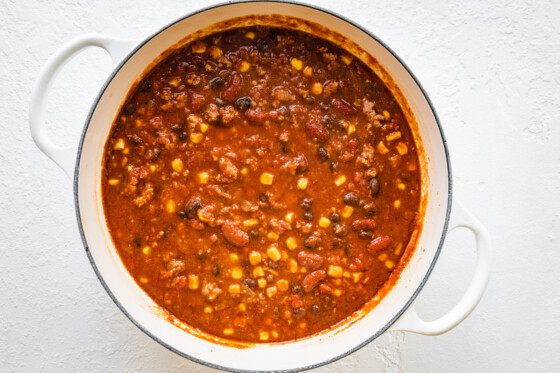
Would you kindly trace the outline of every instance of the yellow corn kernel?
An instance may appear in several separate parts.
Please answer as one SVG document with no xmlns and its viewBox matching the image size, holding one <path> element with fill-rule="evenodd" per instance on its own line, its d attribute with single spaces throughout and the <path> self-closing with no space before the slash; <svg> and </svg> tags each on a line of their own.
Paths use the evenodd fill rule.
<svg viewBox="0 0 560 373">
<path fill-rule="evenodd" d="M 288 270 L 292 273 L 297 273 L 298 271 L 298 264 L 296 260 L 294 259 L 290 259 L 288 262 Z"/>
<path fill-rule="evenodd" d="M 398 243 L 394 251 L 394 254 L 398 256 L 399 255 L 402 253 L 403 245 L 402 243 Z"/>
<path fill-rule="evenodd" d="M 406 144 L 401 142 L 399 142 L 396 146 L 396 148 L 398 152 L 400 155 L 404 155 L 408 153 L 408 148 Z"/>
<path fill-rule="evenodd" d="M 343 271 L 342 267 L 334 265 L 329 265 L 327 273 L 329 276 L 337 278 L 342 277 L 343 273 Z"/>
<path fill-rule="evenodd" d="M 196 43 L 192 45 L 192 52 L 195 53 L 200 54 L 205 52 L 206 50 L 206 45 L 203 43 Z"/>
<path fill-rule="evenodd" d="M 289 288 L 289 283 L 288 281 L 284 279 L 281 279 L 277 281 L 277 284 L 278 290 L 283 291 L 287 291 Z"/>
<path fill-rule="evenodd" d="M 144 277 L 142 277 L 139 279 L 142 284 L 145 284 L 149 282 L 149 279 Z"/>
<path fill-rule="evenodd" d="M 391 116 L 389 112 L 386 110 L 385 109 L 382 113 L 386 120 L 389 120 Z"/>
<path fill-rule="evenodd" d="M 389 152 L 389 150 L 384 144 L 381 140 L 377 145 L 376 148 L 378 153 L 381 154 L 385 154 Z"/>
<path fill-rule="evenodd" d="M 244 303 L 240 303 L 238 306 L 238 310 L 242 312 L 246 311 L 246 305 Z"/>
<path fill-rule="evenodd" d="M 112 186 L 118 185 L 120 182 L 120 180 L 116 179 L 110 179 L 109 181 L 108 179 L 108 184 Z"/>
<path fill-rule="evenodd" d="M 168 200 L 166 203 L 166 211 L 170 213 L 171 213 L 175 212 L 175 202 L 172 200 Z"/>
<path fill-rule="evenodd" d="M 148 166 L 150 167 L 150 171 L 153 172 L 157 169 L 157 166 L 153 165 Z"/>
<path fill-rule="evenodd" d="M 210 46 L 209 52 L 210 56 L 214 59 L 219 59 L 222 55 L 221 49 L 216 46 L 212 46 L 211 48 Z"/>
<path fill-rule="evenodd" d="M 257 281 L 259 287 L 262 288 L 266 287 L 267 283 L 267 281 L 263 278 L 259 278 Z"/>
<path fill-rule="evenodd" d="M 353 61 L 353 57 L 349 55 L 341 55 L 341 58 L 343 62 L 347 65 L 348 65 Z"/>
<path fill-rule="evenodd" d="M 274 339 L 278 338 L 278 333 L 276 331 L 272 331 L 271 333 L 273 338 L 276 338 Z"/>
<path fill-rule="evenodd" d="M 388 141 L 392 141 L 398 139 L 400 139 L 402 136 L 400 131 L 396 131 L 388 134 L 385 138 Z"/>
<path fill-rule="evenodd" d="M 116 141 L 113 148 L 115 150 L 121 150 L 125 148 L 125 144 L 123 139 L 121 138 Z"/>
<path fill-rule="evenodd" d="M 312 94 L 317 95 L 321 95 L 323 91 L 323 88 L 321 83 L 315 82 L 317 83 L 313 83 L 311 89 Z"/>
<path fill-rule="evenodd" d="M 260 333 L 259 331 L 259 339 L 262 341 L 267 341 L 269 338 L 269 333 L 265 331 L 261 331 Z"/>
<path fill-rule="evenodd" d="M 226 335 L 233 335 L 234 333 L 234 329 L 230 328 L 227 328 L 223 330 L 223 334 Z"/>
<path fill-rule="evenodd" d="M 271 286 L 266 289 L 266 293 L 269 298 L 273 297 L 277 292 L 277 287 L 275 286 Z"/>
<path fill-rule="evenodd" d="M 199 286 L 199 278 L 197 275 L 193 274 L 189 275 L 188 276 L 188 288 L 191 290 L 197 290 Z"/>
<path fill-rule="evenodd" d="M 346 181 L 346 177 L 344 175 L 340 175 L 338 178 L 336 178 L 334 182 L 336 186 L 340 186 L 344 184 Z"/>
<path fill-rule="evenodd" d="M 230 294 L 240 294 L 240 285 L 238 284 L 230 284 L 228 290 Z"/>
<path fill-rule="evenodd" d="M 230 257 L 230 261 L 234 263 L 236 263 L 239 261 L 239 257 L 238 254 L 232 253 L 228 256 Z"/>
<path fill-rule="evenodd" d="M 256 277 L 260 277 L 264 276 L 264 271 L 262 267 L 260 266 L 258 266 L 253 269 L 253 276 Z"/>
<path fill-rule="evenodd" d="M 250 39 L 254 39 L 255 37 L 255 33 L 252 31 L 250 31 L 246 33 L 245 36 L 246 38 Z"/>
<path fill-rule="evenodd" d="M 327 228 L 329 227 L 331 223 L 329 219 L 325 217 L 321 217 L 318 222 L 319 226 L 324 227 L 322 228 Z"/>
<path fill-rule="evenodd" d="M 356 128 L 355 125 L 351 124 L 349 126 L 348 124 L 347 130 L 347 134 L 350 135 L 356 132 Z"/>
<path fill-rule="evenodd" d="M 273 232 L 269 232 L 267 235 L 267 238 L 274 241 L 277 241 L 279 237 L 277 233 Z"/>
<path fill-rule="evenodd" d="M 298 179 L 297 184 L 297 188 L 300 190 L 305 190 L 307 188 L 308 184 L 308 179 L 304 177 Z"/>
<path fill-rule="evenodd" d="M 290 212 L 285 215 L 285 219 L 287 222 L 291 223 L 293 222 L 294 214 L 293 212 Z"/>
<path fill-rule="evenodd" d="M 251 251 L 249 255 L 249 260 L 251 264 L 255 266 L 259 264 L 262 260 L 262 257 L 260 252 L 256 251 Z"/>
<path fill-rule="evenodd" d="M 397 186 L 398 189 L 401 190 L 405 190 L 406 187 L 405 184 L 401 183 L 400 182 Z"/>
<path fill-rule="evenodd" d="M 305 329 L 307 325 L 306 322 L 300 322 L 298 325 L 299 328 L 304 329 Z"/>
<path fill-rule="evenodd" d="M 245 227 L 251 227 L 257 225 L 259 221 L 257 219 L 253 218 L 249 219 L 247 219 L 243 221 L 244 228 Z"/>
<path fill-rule="evenodd" d="M 385 253 L 383 253 L 378 256 L 378 260 L 382 261 L 386 261 L 384 260 L 387 259 L 387 254 Z"/>
<path fill-rule="evenodd" d="M 281 255 L 277 247 L 275 246 L 270 246 L 267 250 L 267 255 L 271 260 L 276 261 L 280 260 L 281 259 Z"/>
<path fill-rule="evenodd" d="M 213 312 L 213 308 L 209 306 L 206 306 L 204 309 L 204 313 L 211 313 Z"/>
<path fill-rule="evenodd" d="M 150 253 L 151 249 L 149 246 L 145 246 L 142 250 L 143 254 L 148 255 Z"/>
<path fill-rule="evenodd" d="M 203 122 L 204 123 L 200 123 L 200 129 L 202 133 L 204 133 L 208 130 L 209 126 L 208 124 Z"/>
<path fill-rule="evenodd" d="M 181 159 L 174 159 L 172 162 L 172 167 L 174 171 L 179 172 L 179 173 L 183 171 L 183 163 Z"/>
<path fill-rule="evenodd" d="M 176 78 L 173 78 L 170 82 L 169 80 L 169 85 L 170 85 L 174 87 L 178 87 L 180 82 L 179 79 L 175 77 Z"/>
<path fill-rule="evenodd" d="M 342 291 L 339 289 L 334 289 L 332 293 L 333 295 L 338 297 L 342 295 Z"/>
<path fill-rule="evenodd" d="M 235 279 L 241 279 L 243 276 L 243 270 L 239 267 L 234 267 L 231 272 L 231 277 Z"/>
<path fill-rule="evenodd" d="M 359 272 L 353 272 L 351 275 L 354 283 L 358 283 L 363 275 L 363 273 Z"/>
<path fill-rule="evenodd" d="M 304 76 L 311 77 L 313 75 L 313 71 L 312 67 L 308 66 L 304 68 L 303 73 Z"/>
<path fill-rule="evenodd" d="M 250 66 L 251 66 L 249 62 L 245 61 L 242 61 L 240 65 L 239 70 L 241 72 L 245 72 L 249 70 Z"/>
<path fill-rule="evenodd" d="M 260 178 L 260 182 L 264 185 L 272 185 L 274 177 L 274 175 L 266 172 L 265 172 L 261 174 Z"/>
<path fill-rule="evenodd" d="M 341 214 L 341 216 L 345 218 L 347 218 L 351 216 L 353 212 L 354 209 L 350 206 L 346 206 L 342 209 Z"/>
<path fill-rule="evenodd" d="M 141 120 L 137 119 L 135 121 L 135 126 L 138 127 L 142 127 L 144 123 Z"/>
<path fill-rule="evenodd" d="M 399 208 L 401 204 L 401 201 L 399 200 L 395 200 L 394 202 L 394 206 L 395 208 Z"/>
<path fill-rule="evenodd" d="M 210 220 L 203 214 L 202 210 L 199 209 L 197 212 L 197 216 L 200 221 L 205 222 L 209 222 Z"/>
<path fill-rule="evenodd" d="M 196 144 L 201 142 L 203 138 L 203 134 L 201 133 L 191 133 L 190 136 L 190 140 L 191 142 Z"/>
<path fill-rule="evenodd" d="M 344 271 L 343 273 L 343 277 L 348 278 L 352 277 L 351 276 L 349 272 L 348 271 Z"/>
<path fill-rule="evenodd" d="M 290 237 L 286 239 L 286 244 L 288 248 L 288 249 L 293 250 L 297 248 L 297 242 L 295 238 L 294 237 Z"/>
<path fill-rule="evenodd" d="M 291 64 L 293 68 L 297 70 L 301 70 L 303 67 L 303 62 L 300 60 L 296 58 L 292 58 L 290 61 Z"/>
<path fill-rule="evenodd" d="M 393 269 L 395 267 L 395 263 L 391 260 L 386 260 L 385 262 L 385 266 L 389 269 Z"/>
<path fill-rule="evenodd" d="M 200 172 L 198 175 L 198 182 L 201 184 L 206 184 L 208 183 L 209 175 L 207 172 Z"/>
</svg>

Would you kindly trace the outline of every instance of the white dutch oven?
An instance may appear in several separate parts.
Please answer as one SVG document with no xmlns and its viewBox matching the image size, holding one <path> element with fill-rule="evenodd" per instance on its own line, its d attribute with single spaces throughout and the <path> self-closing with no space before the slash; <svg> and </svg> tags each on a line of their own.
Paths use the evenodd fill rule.
<svg viewBox="0 0 560 373">
<path fill-rule="evenodd" d="M 154 339 L 171 350 L 194 361 L 213 367 L 235 371 L 288 371 L 308 369 L 328 363 L 347 355 L 370 342 L 388 330 L 400 330 L 429 335 L 437 335 L 450 330 L 466 318 L 479 302 L 487 284 L 490 267 L 490 239 L 484 227 L 455 201 L 451 218 L 452 191 L 450 162 L 443 133 L 431 103 L 414 76 L 392 51 L 374 36 L 359 26 L 333 13 L 302 4 L 279 2 L 239 2 L 212 7 L 181 18 L 140 43 L 134 43 L 98 35 L 85 35 L 66 44 L 46 63 L 35 86 L 30 112 L 31 133 L 38 147 L 61 167 L 74 181 L 75 206 L 83 242 L 95 272 L 111 297 L 132 322 Z M 418 237 L 418 246 L 394 287 L 372 310 L 328 332 L 298 341 L 281 344 L 263 344 L 240 348 L 198 337 L 164 320 L 157 311 L 158 307 L 136 284 L 119 258 L 106 227 L 101 198 L 101 179 L 103 148 L 115 117 L 130 88 L 143 72 L 160 54 L 195 32 L 228 19 L 250 15 L 278 15 L 296 17 L 321 25 L 351 40 L 376 59 L 392 79 L 396 90 L 404 96 L 417 124 L 412 126 L 416 141 L 424 151 L 420 154 L 424 177 L 423 196 L 425 203 L 424 226 Z M 88 116 L 79 145 L 60 149 L 50 141 L 45 131 L 43 116 L 46 97 L 54 77 L 62 65 L 80 50 L 92 46 L 102 47 L 110 54 L 116 66 L 97 97 Z M 474 277 L 464 296 L 448 314 L 434 321 L 426 322 L 419 318 L 412 303 L 422 288 L 436 263 L 447 230 L 465 226 L 475 234 L 478 256 Z M 326 34 L 319 37 L 331 38 Z"/>
</svg>

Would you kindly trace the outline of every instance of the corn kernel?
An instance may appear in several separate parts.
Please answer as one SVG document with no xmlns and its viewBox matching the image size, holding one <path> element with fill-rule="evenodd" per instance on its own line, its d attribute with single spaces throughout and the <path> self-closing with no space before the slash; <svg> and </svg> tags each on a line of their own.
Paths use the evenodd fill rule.
<svg viewBox="0 0 560 373">
<path fill-rule="evenodd" d="M 290 223 L 293 222 L 294 214 L 293 212 L 290 212 L 285 215 L 285 220 Z"/>
<path fill-rule="evenodd" d="M 276 338 L 274 339 L 278 338 L 278 333 L 276 331 L 272 331 L 271 333 L 273 338 Z"/>
<path fill-rule="evenodd" d="M 345 218 L 347 218 L 351 216 L 353 212 L 354 209 L 350 206 L 346 206 L 342 209 L 341 214 L 341 216 Z"/>
<path fill-rule="evenodd" d="M 150 253 L 151 249 L 149 246 L 145 246 L 142 250 L 143 254 L 148 255 Z"/>
<path fill-rule="evenodd" d="M 223 334 L 226 335 L 233 335 L 234 333 L 234 329 L 230 328 L 227 328 L 223 330 Z"/>
<path fill-rule="evenodd" d="M 252 219 L 247 219 L 243 221 L 244 228 L 245 227 L 250 227 L 254 226 L 258 224 L 258 220 L 254 218 L 250 218 Z"/>
<path fill-rule="evenodd" d="M 180 82 L 178 78 L 173 78 L 170 82 L 169 80 L 169 85 L 170 85 L 174 87 L 178 87 Z"/>
<path fill-rule="evenodd" d="M 234 267 L 231 272 L 231 277 L 235 279 L 241 279 L 243 276 L 243 270 L 239 267 Z"/>
<path fill-rule="evenodd" d="M 343 277 L 348 278 L 350 278 L 351 277 L 349 272 L 348 271 L 344 271 L 343 273 Z"/>
<path fill-rule="evenodd" d="M 213 308 L 209 306 L 206 306 L 204 309 L 204 313 L 211 313 L 213 312 Z"/>
<path fill-rule="evenodd" d="M 240 170 L 242 171 L 240 171 L 243 176 L 247 175 L 248 173 L 248 169 L 245 167 Z"/>
<path fill-rule="evenodd" d="M 116 141 L 113 147 L 114 150 L 121 150 L 125 148 L 125 144 L 123 139 L 121 138 Z"/>
<path fill-rule="evenodd" d="M 406 188 L 405 184 L 401 183 L 400 182 L 397 186 L 398 189 L 401 190 L 405 190 Z"/>
<path fill-rule="evenodd" d="M 264 185 L 272 185 L 274 177 L 275 176 L 269 173 L 265 172 L 261 174 L 260 178 L 260 182 Z"/>
<path fill-rule="evenodd" d="M 245 36 L 246 38 L 250 39 L 254 39 L 255 37 L 255 33 L 251 31 L 250 31 L 246 33 Z"/>
<path fill-rule="evenodd" d="M 249 70 L 250 66 L 251 66 L 249 62 L 245 61 L 242 61 L 240 65 L 239 70 L 241 72 L 245 72 Z"/>
<path fill-rule="evenodd" d="M 318 222 L 319 226 L 323 227 L 324 228 L 328 228 L 330 226 L 331 222 L 328 218 L 324 217 L 321 217 Z"/>
<path fill-rule="evenodd" d="M 181 159 L 174 159 L 172 162 L 172 167 L 174 171 L 179 172 L 179 173 L 183 171 L 183 163 Z"/>
<path fill-rule="evenodd" d="M 188 276 L 188 288 L 191 290 L 197 290 L 199 286 L 199 278 L 197 275 L 193 274 L 189 275 Z"/>
<path fill-rule="evenodd" d="M 204 123 L 200 123 L 200 130 L 203 134 L 204 133 L 208 130 L 209 126 L 208 124 L 203 122 Z"/>
<path fill-rule="evenodd" d="M 209 222 L 210 220 L 204 215 L 202 210 L 200 208 L 197 212 L 197 216 L 200 221 L 205 222 Z"/>
<path fill-rule="evenodd" d="M 342 291 L 339 289 L 334 289 L 332 293 L 333 295 L 338 297 L 342 295 Z"/>
<path fill-rule="evenodd" d="M 269 333 L 264 331 L 261 331 L 259 334 L 259 339 L 262 341 L 267 341 L 269 338 Z"/>
<path fill-rule="evenodd" d="M 295 238 L 294 237 L 290 237 L 286 239 L 286 244 L 288 248 L 288 249 L 293 250 L 297 248 L 297 242 Z"/>
<path fill-rule="evenodd" d="M 308 66 L 304 68 L 303 73 L 304 76 L 311 77 L 313 75 L 313 71 L 312 67 Z"/>
<path fill-rule="evenodd" d="M 262 261 L 262 257 L 259 251 L 251 251 L 249 255 L 249 260 L 252 265 L 257 265 Z"/>
<path fill-rule="evenodd" d="M 347 134 L 350 135 L 356 132 L 356 128 L 355 125 L 351 124 L 347 127 Z"/>
<path fill-rule="evenodd" d="M 397 256 L 401 254 L 402 253 L 403 245 L 402 243 L 398 243 L 394 251 L 395 255 L 397 255 Z"/>
<path fill-rule="evenodd" d="M 400 131 L 395 131 L 390 133 L 385 137 L 387 141 L 392 141 L 398 139 L 400 139 L 402 136 Z"/>
<path fill-rule="evenodd" d="M 238 310 L 242 312 L 246 311 L 246 305 L 244 303 L 240 303 L 238 306 Z"/>
<path fill-rule="evenodd" d="M 394 202 L 394 206 L 395 208 L 399 208 L 401 205 L 401 201 L 399 200 L 395 200 Z"/>
<path fill-rule="evenodd" d="M 267 238 L 274 241 L 277 241 L 279 237 L 277 233 L 273 232 L 269 232 L 267 235 Z"/>
<path fill-rule="evenodd" d="M 266 287 L 267 283 L 267 281 L 263 278 L 259 278 L 257 281 L 259 287 L 262 288 Z"/>
<path fill-rule="evenodd" d="M 202 172 L 198 174 L 198 182 L 201 184 L 206 184 L 208 183 L 209 175 L 207 172 Z"/>
<path fill-rule="evenodd" d="M 144 277 L 142 277 L 139 279 L 141 283 L 145 284 L 149 282 L 149 279 Z"/>
<path fill-rule="evenodd" d="M 277 281 L 277 284 L 278 290 L 283 291 L 287 291 L 289 288 L 289 283 L 288 281 L 284 279 L 281 279 Z"/>
<path fill-rule="evenodd" d="M 352 278 L 354 283 L 358 283 L 363 275 L 361 272 L 354 272 L 350 275 L 352 275 Z"/>
<path fill-rule="evenodd" d="M 385 266 L 389 269 L 393 269 L 395 267 L 395 263 L 394 262 L 390 260 L 386 260 L 385 262 Z"/>
<path fill-rule="evenodd" d="M 148 166 L 150 167 L 150 171 L 153 172 L 157 169 L 157 166 L 153 165 Z"/>
<path fill-rule="evenodd" d="M 190 140 L 191 142 L 196 144 L 201 142 L 203 138 L 203 134 L 201 133 L 191 133 L 190 136 Z"/>
<path fill-rule="evenodd" d="M 389 150 L 384 144 L 381 140 L 377 145 L 376 148 L 378 153 L 381 154 L 385 154 L 389 152 Z"/>
<path fill-rule="evenodd" d="M 378 256 L 378 260 L 382 261 L 386 261 L 384 260 L 387 259 L 387 254 L 385 253 L 383 253 Z"/>
<path fill-rule="evenodd" d="M 240 285 L 238 284 L 230 284 L 228 290 L 230 294 L 240 294 Z"/>
<path fill-rule="evenodd" d="M 312 94 L 317 95 L 321 95 L 323 91 L 323 88 L 321 83 L 315 82 L 317 83 L 313 83 L 311 90 Z"/>
<path fill-rule="evenodd" d="M 205 52 L 206 50 L 206 45 L 203 43 L 196 43 L 192 45 L 192 52 L 195 53 L 200 54 Z"/>
<path fill-rule="evenodd" d="M 342 267 L 333 265 L 329 265 L 327 273 L 329 276 L 337 278 L 342 277 L 343 273 L 343 271 Z"/>
<path fill-rule="evenodd" d="M 270 246 L 267 250 L 267 255 L 271 260 L 276 261 L 280 260 L 281 259 L 281 255 L 277 247 L 275 246 Z"/>
<path fill-rule="evenodd" d="M 301 70 L 303 67 L 303 62 L 300 60 L 296 58 L 292 58 L 290 61 L 291 64 L 293 68 L 297 70 Z"/>
<path fill-rule="evenodd" d="M 334 182 L 336 186 L 340 186 L 344 184 L 346 181 L 346 177 L 344 175 L 340 175 L 338 178 L 336 178 Z"/>
<path fill-rule="evenodd" d="M 275 286 L 271 286 L 266 289 L 266 293 L 269 298 L 273 297 L 277 292 L 277 287 Z"/>
<path fill-rule="evenodd" d="M 401 142 L 399 142 L 396 146 L 396 148 L 398 152 L 400 155 L 404 155 L 408 153 L 408 148 L 406 144 Z"/>
<path fill-rule="evenodd" d="M 308 184 L 308 179 L 303 177 L 299 179 L 298 178 L 297 184 L 297 188 L 301 190 L 305 190 L 307 188 Z"/>
<path fill-rule="evenodd" d="M 287 260 L 288 258 L 288 253 L 284 250 L 282 250 L 281 253 L 281 259 L 283 260 Z"/>
<path fill-rule="evenodd" d="M 353 58 L 352 56 L 346 55 L 342 55 L 341 58 L 343 62 L 347 65 L 348 65 L 352 62 Z"/>
<path fill-rule="evenodd" d="M 288 262 L 288 270 L 292 273 L 297 273 L 298 271 L 298 264 L 296 260 L 294 259 L 290 259 Z"/>
<path fill-rule="evenodd" d="M 386 120 L 389 120 L 390 118 L 390 113 L 386 110 L 385 109 L 382 113 Z"/>
<path fill-rule="evenodd" d="M 168 200 L 166 203 L 166 211 L 170 213 L 176 212 L 175 211 L 175 202 L 172 200 Z"/>
<path fill-rule="evenodd" d="M 256 277 L 260 277 L 264 276 L 264 271 L 262 267 L 260 266 L 258 266 L 253 269 L 253 276 Z"/>
<path fill-rule="evenodd" d="M 108 179 L 108 184 L 112 186 L 118 185 L 120 182 L 120 180 L 116 179 L 110 179 L 109 181 Z"/>
<path fill-rule="evenodd" d="M 238 254 L 234 253 L 232 253 L 228 256 L 230 257 L 230 261 L 234 263 L 237 263 L 239 261 L 239 257 Z"/>
<path fill-rule="evenodd" d="M 222 52 L 221 52 L 220 48 L 219 48 L 215 46 L 211 46 L 209 52 L 210 56 L 214 59 L 218 59 L 222 56 Z"/>
</svg>

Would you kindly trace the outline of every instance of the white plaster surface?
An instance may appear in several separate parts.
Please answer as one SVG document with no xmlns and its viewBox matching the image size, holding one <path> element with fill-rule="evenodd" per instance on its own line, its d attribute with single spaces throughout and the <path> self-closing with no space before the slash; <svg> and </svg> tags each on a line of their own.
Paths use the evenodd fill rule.
<svg viewBox="0 0 560 373">
<path fill-rule="evenodd" d="M 560 71 L 560 2 L 550 1 L 406 1 L 313 1 L 369 28 L 399 54 L 422 82 L 438 111 L 450 147 L 456 196 L 490 229 L 495 247 L 493 269 L 487 293 L 474 313 L 456 329 L 437 338 L 401 333 L 388 333 L 353 355 L 317 370 L 321 372 L 497 372 L 558 371 L 560 364 Z M 216 1 L 120 1 L 100 0 L 30 1 L 0 0 L 0 372 L 207 372 L 214 371 L 179 357 L 144 335 L 118 310 L 99 283 L 84 252 L 75 220 L 71 185 L 65 174 L 35 147 L 28 131 L 28 108 L 32 86 L 41 65 L 66 41 L 85 32 L 97 32 L 130 39 L 141 39 L 179 16 Z M 55 82 L 48 109 L 48 130 L 60 145 L 76 142 L 92 99 L 112 68 L 109 58 L 101 50 L 89 49 L 72 61 Z M 417 302 L 420 314 L 432 320 L 452 307 L 468 284 L 474 265 L 474 243 L 469 233 L 457 231 L 449 235 L 439 263 Z"/>
</svg>

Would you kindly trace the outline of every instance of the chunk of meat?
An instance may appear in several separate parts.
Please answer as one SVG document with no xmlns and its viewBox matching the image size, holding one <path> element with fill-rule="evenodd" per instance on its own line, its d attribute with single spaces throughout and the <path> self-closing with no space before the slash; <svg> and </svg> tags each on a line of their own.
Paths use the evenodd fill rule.
<svg viewBox="0 0 560 373">
<path fill-rule="evenodd" d="M 153 198 L 155 193 L 154 187 L 152 183 L 146 183 L 146 184 L 142 189 L 140 193 L 140 195 L 133 199 L 133 203 L 139 208 L 143 207 L 145 205 L 150 202 Z"/>
<path fill-rule="evenodd" d="M 209 283 L 205 283 L 202 287 L 201 294 L 205 297 L 210 301 L 214 301 L 222 292 L 222 289 L 218 287 L 219 286 L 215 283 L 211 282 Z"/>
<path fill-rule="evenodd" d="M 233 73 L 230 79 L 229 84 L 226 89 L 222 92 L 221 97 L 223 99 L 227 101 L 232 101 L 238 96 L 241 91 L 242 85 L 243 80 L 241 75 L 235 72 L 236 73 Z"/>
<path fill-rule="evenodd" d="M 222 231 L 223 235 L 227 241 L 234 245 L 238 247 L 244 247 L 249 243 L 250 239 L 248 234 L 235 225 L 233 221 L 227 219 L 222 225 Z"/>
<path fill-rule="evenodd" d="M 233 106 L 229 105 L 227 106 L 219 109 L 219 112 L 221 116 L 221 123 L 224 125 L 229 125 L 233 120 L 239 116 L 239 113 Z"/>
<path fill-rule="evenodd" d="M 191 108 L 193 111 L 197 111 L 201 109 L 204 105 L 206 101 L 206 100 L 205 96 L 201 95 L 202 94 L 193 93 L 191 97 Z"/>
<path fill-rule="evenodd" d="M 326 278 L 326 272 L 323 270 L 318 270 L 308 274 L 303 280 L 302 282 L 302 286 L 305 292 L 311 292 L 320 282 Z"/>
<path fill-rule="evenodd" d="M 161 279 L 165 280 L 173 277 L 177 274 L 185 270 L 186 266 L 184 262 L 182 260 L 176 259 L 172 259 L 167 263 L 166 270 L 161 272 Z"/>
<path fill-rule="evenodd" d="M 261 124 L 268 120 L 276 120 L 278 117 L 278 112 L 274 110 L 269 111 L 265 111 L 260 108 L 255 108 L 257 109 L 248 109 L 245 113 L 246 118 L 250 121 L 256 123 Z"/>
<path fill-rule="evenodd" d="M 232 182 L 236 180 L 238 176 L 238 169 L 233 162 L 229 158 L 225 157 L 221 157 L 219 160 L 219 166 L 220 170 L 227 180 L 231 180 L 229 181 Z"/>
<path fill-rule="evenodd" d="M 218 106 L 214 104 L 209 104 L 206 109 L 204 113 L 204 118 L 210 123 L 214 124 L 219 120 L 220 116 L 220 114 Z"/>
</svg>

